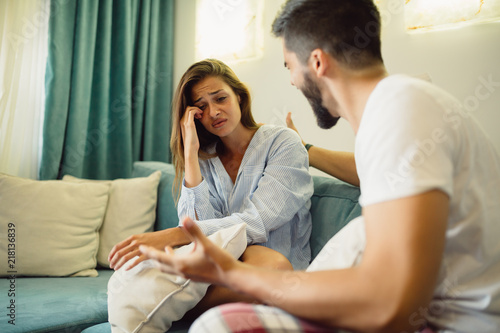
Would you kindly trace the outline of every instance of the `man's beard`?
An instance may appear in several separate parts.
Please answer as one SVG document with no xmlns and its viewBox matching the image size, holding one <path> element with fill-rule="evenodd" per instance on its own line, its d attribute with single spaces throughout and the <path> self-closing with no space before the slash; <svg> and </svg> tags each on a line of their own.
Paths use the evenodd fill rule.
<svg viewBox="0 0 500 333">
<path fill-rule="evenodd" d="M 333 117 L 328 110 L 322 105 L 323 103 L 320 91 L 318 87 L 309 76 L 309 73 L 304 73 L 304 86 L 300 89 L 310 104 L 316 117 L 318 126 L 323 129 L 329 129 L 336 125 L 340 117 Z"/>
</svg>

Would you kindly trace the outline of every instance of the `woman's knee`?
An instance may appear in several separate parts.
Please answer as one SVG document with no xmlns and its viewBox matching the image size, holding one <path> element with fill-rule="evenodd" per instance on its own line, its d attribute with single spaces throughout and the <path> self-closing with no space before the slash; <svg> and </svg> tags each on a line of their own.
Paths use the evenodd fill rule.
<svg viewBox="0 0 500 333">
<path fill-rule="evenodd" d="M 285 256 L 278 252 L 269 248 L 263 246 L 257 245 L 252 245 L 247 247 L 247 248 L 243 254 L 240 258 L 240 260 L 251 265 L 255 266 L 268 268 L 282 270 L 293 270 L 293 267 L 290 262 Z"/>
</svg>

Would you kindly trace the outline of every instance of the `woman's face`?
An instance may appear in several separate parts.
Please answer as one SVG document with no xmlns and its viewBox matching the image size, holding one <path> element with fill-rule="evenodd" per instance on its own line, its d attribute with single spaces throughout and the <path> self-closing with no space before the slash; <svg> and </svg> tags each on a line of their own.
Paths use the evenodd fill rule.
<svg viewBox="0 0 500 333">
<path fill-rule="evenodd" d="M 217 77 L 207 77 L 193 86 L 191 94 L 193 105 L 201 110 L 203 114 L 195 116 L 209 132 L 222 138 L 232 133 L 237 127 L 241 126 L 241 111 L 239 103 L 241 99 L 234 92 L 230 86 L 226 84 L 223 80 Z"/>
</svg>

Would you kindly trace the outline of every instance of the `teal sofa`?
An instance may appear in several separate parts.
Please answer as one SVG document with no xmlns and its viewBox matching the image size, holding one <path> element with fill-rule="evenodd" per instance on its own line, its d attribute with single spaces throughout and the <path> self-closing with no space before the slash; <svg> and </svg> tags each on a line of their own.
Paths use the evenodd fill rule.
<svg viewBox="0 0 500 333">
<path fill-rule="evenodd" d="M 69 278 L 51 277 L 21 277 L 13 279 L 0 279 L 0 313 L 0 332 L 14 333 L 19 332 L 60 332 L 73 333 L 80 332 L 91 333 L 110 332 L 110 327 L 107 321 L 107 282 L 114 271 L 100 268 L 98 277 L 73 277 Z M 313 226 L 311 240 L 313 259 L 326 242 L 348 222 L 361 214 L 361 209 L 358 203 L 359 189 L 332 178 L 314 176 L 314 193 L 311 208 Z M 174 179 L 174 170 L 172 165 L 160 162 L 135 162 L 132 177 L 145 177 L 157 170 L 162 170 L 162 175 L 158 189 L 158 199 L 155 231 L 176 226 L 178 219 L 172 195 L 172 186 Z M 190 322 L 176 322 L 168 332 L 187 332 Z M 10 302 L 9 290 L 14 290 L 16 294 L 13 308 Z"/>
</svg>

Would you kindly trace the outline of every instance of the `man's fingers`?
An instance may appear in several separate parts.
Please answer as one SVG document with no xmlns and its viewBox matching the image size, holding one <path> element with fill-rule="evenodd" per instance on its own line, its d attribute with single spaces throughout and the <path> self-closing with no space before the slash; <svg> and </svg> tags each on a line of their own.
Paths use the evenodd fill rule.
<svg viewBox="0 0 500 333">
<path fill-rule="evenodd" d="M 207 237 L 205 236 L 201 230 L 191 218 L 187 217 L 185 217 L 183 221 L 183 230 L 187 232 L 187 235 L 192 241 L 202 243 L 200 244 L 206 245 L 209 241 Z"/>
<path fill-rule="evenodd" d="M 295 128 L 293 121 L 291 117 L 291 112 L 288 112 L 287 116 L 286 117 L 286 121 L 287 127 L 292 128 L 292 127 Z"/>
<path fill-rule="evenodd" d="M 174 270 L 169 266 L 158 261 L 154 261 L 155 264 L 158 269 L 164 273 L 175 275 L 179 275 L 179 273 Z"/>
<path fill-rule="evenodd" d="M 160 251 L 152 247 L 141 245 L 139 248 L 140 252 L 146 257 L 150 259 L 153 259 L 162 263 L 169 265 L 171 264 L 171 261 L 169 256 L 172 255 L 172 252 L 168 253 Z"/>
<path fill-rule="evenodd" d="M 167 246 L 165 249 L 165 253 L 154 248 L 142 245 L 138 249 L 144 254 L 145 258 L 154 260 L 156 267 L 165 273 L 174 274 L 180 274 L 175 271 L 172 267 L 171 261 L 169 256 L 173 255 L 173 251 L 171 247 Z"/>
<path fill-rule="evenodd" d="M 144 245 L 140 245 L 139 247 L 139 251 L 148 258 L 157 260 L 159 256 L 157 252 L 160 252 L 155 249 L 151 247 Z"/>
<path fill-rule="evenodd" d="M 291 117 L 291 113 L 290 111 L 287 115 L 286 119 L 286 123 L 287 127 L 297 132 L 298 134 L 298 131 L 294 124 L 292 119 Z"/>
<path fill-rule="evenodd" d="M 287 127 L 293 130 L 299 134 L 299 137 L 301 137 L 299 132 L 298 131 L 298 130 L 295 126 L 291 117 L 291 112 L 288 112 L 286 119 L 286 123 Z M 303 145 L 305 145 L 306 144 L 302 138 L 301 139 Z"/>
<path fill-rule="evenodd" d="M 291 117 L 291 113 L 290 111 L 287 115 L 286 120 L 287 127 L 297 132 L 298 134 L 298 131 L 294 124 L 294 123 Z"/>
</svg>

